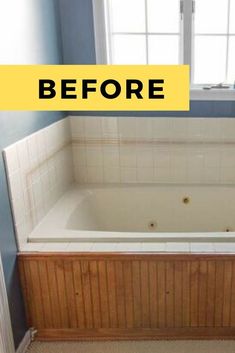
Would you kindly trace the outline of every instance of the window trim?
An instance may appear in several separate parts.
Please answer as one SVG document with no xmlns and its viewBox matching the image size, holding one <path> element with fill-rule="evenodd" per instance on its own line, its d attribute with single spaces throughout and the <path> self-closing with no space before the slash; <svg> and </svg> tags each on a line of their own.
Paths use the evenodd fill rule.
<svg viewBox="0 0 235 353">
<path fill-rule="evenodd" d="M 111 61 L 109 57 L 110 53 L 109 46 L 111 45 L 109 35 L 109 28 L 108 19 L 109 17 L 106 12 L 108 7 L 106 2 L 109 0 L 92 0 L 94 25 L 94 34 L 96 58 L 96 64 L 103 65 L 110 64 Z M 181 54 L 183 58 L 184 63 L 190 65 L 190 73 L 192 78 L 193 72 L 191 63 L 193 59 L 193 18 L 194 14 L 192 10 L 194 4 L 194 0 L 189 0 L 187 1 L 183 1 L 184 10 L 183 11 L 184 20 L 182 22 L 183 27 L 182 31 L 183 35 L 183 42 Z M 192 85 L 190 89 L 190 100 L 203 100 L 228 101 L 235 100 L 235 90 L 232 86 L 228 89 L 216 89 L 206 90 L 200 85 Z"/>
</svg>

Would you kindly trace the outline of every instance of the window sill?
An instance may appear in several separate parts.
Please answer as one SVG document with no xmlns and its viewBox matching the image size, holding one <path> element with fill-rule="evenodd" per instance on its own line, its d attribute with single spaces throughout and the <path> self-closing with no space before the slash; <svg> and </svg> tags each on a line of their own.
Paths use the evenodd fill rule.
<svg viewBox="0 0 235 353">
<path fill-rule="evenodd" d="M 190 99 L 193 100 L 198 100 L 203 101 L 201 100 L 220 101 L 231 101 L 235 100 L 235 89 L 231 88 L 227 89 L 213 89 L 207 90 L 200 88 L 191 88 L 190 93 Z"/>
</svg>

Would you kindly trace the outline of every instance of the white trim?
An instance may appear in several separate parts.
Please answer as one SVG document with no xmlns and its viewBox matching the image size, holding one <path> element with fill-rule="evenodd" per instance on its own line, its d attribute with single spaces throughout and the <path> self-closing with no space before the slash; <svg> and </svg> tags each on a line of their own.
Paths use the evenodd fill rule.
<svg viewBox="0 0 235 353">
<path fill-rule="evenodd" d="M 105 0 L 92 0 L 93 11 L 94 29 L 95 44 L 96 60 L 96 64 L 107 64 L 108 53 L 107 46 L 107 37 L 106 39 L 107 33 L 106 27 L 105 10 Z"/>
<path fill-rule="evenodd" d="M 27 350 L 31 342 L 31 330 L 28 330 L 25 335 L 21 342 L 16 351 L 16 353 L 25 353 Z"/>
<path fill-rule="evenodd" d="M 3 353 L 14 353 L 15 351 L 13 337 L 11 322 L 8 303 L 7 293 L 5 283 L 3 270 L 2 266 L 1 255 L 0 258 L 0 352 Z"/>
</svg>

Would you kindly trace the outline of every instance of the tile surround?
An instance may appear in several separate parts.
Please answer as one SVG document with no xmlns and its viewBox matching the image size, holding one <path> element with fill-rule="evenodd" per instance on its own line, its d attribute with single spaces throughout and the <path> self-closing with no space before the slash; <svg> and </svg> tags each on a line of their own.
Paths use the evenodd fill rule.
<svg viewBox="0 0 235 353">
<path fill-rule="evenodd" d="M 70 128 L 69 120 L 65 119 L 35 133 L 5 149 L 4 152 L 4 158 L 6 162 L 6 167 L 14 221 L 19 249 L 27 242 L 27 237 L 30 233 L 67 189 L 74 179 L 73 170 Z"/>
<path fill-rule="evenodd" d="M 74 180 L 79 183 L 137 183 L 192 184 L 235 184 L 235 119 L 227 118 L 153 118 L 99 117 L 68 117 L 10 146 L 4 150 L 10 193 L 19 248 L 26 246 L 27 236 L 57 201 Z M 194 246 L 191 251 L 196 251 L 198 247 Z M 84 249 L 89 247 L 84 244 Z M 143 245 L 143 249 L 148 248 Z"/>
<path fill-rule="evenodd" d="M 227 118 L 153 118 L 99 117 L 71 117 L 71 126 L 75 181 L 85 183 L 101 182 L 108 183 L 118 182 L 129 183 L 161 183 L 170 184 L 174 183 L 193 184 L 235 184 L 235 119 Z"/>
</svg>

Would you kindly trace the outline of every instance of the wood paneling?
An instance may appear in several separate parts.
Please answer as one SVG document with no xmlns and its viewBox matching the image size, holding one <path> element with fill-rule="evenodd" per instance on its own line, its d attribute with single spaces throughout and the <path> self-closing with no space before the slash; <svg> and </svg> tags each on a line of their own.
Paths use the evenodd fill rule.
<svg viewBox="0 0 235 353">
<path fill-rule="evenodd" d="M 194 338 L 235 338 L 235 256 L 229 255 L 132 254 L 109 254 L 51 253 L 24 253 L 19 255 L 19 267 L 29 326 L 37 328 L 39 339 L 123 339 Z"/>
</svg>

